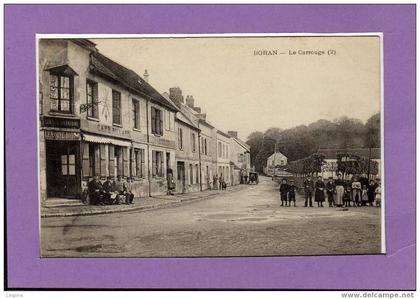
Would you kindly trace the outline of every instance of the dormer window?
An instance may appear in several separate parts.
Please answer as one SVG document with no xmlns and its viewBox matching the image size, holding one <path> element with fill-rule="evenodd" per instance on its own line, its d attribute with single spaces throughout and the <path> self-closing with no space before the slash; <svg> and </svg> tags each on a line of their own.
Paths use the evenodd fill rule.
<svg viewBox="0 0 420 299">
<path fill-rule="evenodd" d="M 50 76 L 50 95 L 51 111 L 59 112 L 64 113 L 73 113 L 73 77 L 64 75 L 51 73 Z"/>
<path fill-rule="evenodd" d="M 50 110 L 53 112 L 65 113 L 70 114 L 74 113 L 74 96 L 73 98 L 74 90 L 74 76 L 77 76 L 77 74 L 70 66 L 66 65 L 61 65 L 46 69 L 50 75 L 50 80 L 49 84 L 50 88 L 49 92 L 50 94 Z"/>
</svg>

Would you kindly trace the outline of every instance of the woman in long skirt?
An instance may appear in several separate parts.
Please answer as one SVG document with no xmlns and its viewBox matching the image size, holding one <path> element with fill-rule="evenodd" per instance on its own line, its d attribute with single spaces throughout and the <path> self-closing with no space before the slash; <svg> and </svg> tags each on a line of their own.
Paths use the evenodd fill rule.
<svg viewBox="0 0 420 299">
<path fill-rule="evenodd" d="M 336 205 L 339 207 L 343 206 L 344 202 L 343 201 L 344 192 L 345 188 L 345 183 L 342 177 L 342 174 L 338 174 L 338 177 L 336 181 L 335 180 L 336 196 Z"/>
<path fill-rule="evenodd" d="M 315 201 L 317 202 L 318 206 L 319 207 L 323 207 L 323 203 L 325 200 L 325 193 L 324 195 L 325 184 L 323 181 L 321 176 L 319 176 L 317 181 L 315 184 Z"/>
</svg>

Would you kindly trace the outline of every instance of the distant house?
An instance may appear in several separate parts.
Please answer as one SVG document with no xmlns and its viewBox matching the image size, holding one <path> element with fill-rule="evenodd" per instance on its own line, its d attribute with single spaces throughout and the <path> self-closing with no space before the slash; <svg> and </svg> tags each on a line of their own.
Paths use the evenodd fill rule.
<svg viewBox="0 0 420 299">
<path fill-rule="evenodd" d="M 317 153 L 324 155 L 326 163 L 323 165 L 321 174 L 320 175 L 324 178 L 332 177 L 336 179 L 337 163 L 337 156 L 341 154 L 354 155 L 367 160 L 369 159 L 369 148 L 351 148 L 347 149 L 319 149 Z M 378 174 L 374 176 L 380 179 L 381 173 L 381 148 L 372 148 L 370 152 L 370 157 L 371 161 L 377 162 L 378 168 Z"/>
<path fill-rule="evenodd" d="M 269 157 L 268 157 L 266 166 L 264 170 L 265 174 L 268 175 L 274 175 L 274 170 L 277 168 L 281 167 L 285 167 L 287 164 L 287 157 L 278 151 L 274 153 Z"/>
</svg>

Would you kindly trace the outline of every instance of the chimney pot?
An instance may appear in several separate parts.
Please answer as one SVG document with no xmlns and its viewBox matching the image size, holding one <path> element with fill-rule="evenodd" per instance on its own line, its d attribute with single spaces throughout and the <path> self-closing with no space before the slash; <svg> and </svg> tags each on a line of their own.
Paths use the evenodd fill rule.
<svg viewBox="0 0 420 299">
<path fill-rule="evenodd" d="M 144 76 L 144 80 L 147 82 L 149 82 L 149 74 L 147 70 L 148 69 L 145 69 Z"/>
<path fill-rule="evenodd" d="M 228 135 L 232 136 L 230 137 L 238 138 L 238 132 L 236 131 L 228 131 Z"/>
</svg>

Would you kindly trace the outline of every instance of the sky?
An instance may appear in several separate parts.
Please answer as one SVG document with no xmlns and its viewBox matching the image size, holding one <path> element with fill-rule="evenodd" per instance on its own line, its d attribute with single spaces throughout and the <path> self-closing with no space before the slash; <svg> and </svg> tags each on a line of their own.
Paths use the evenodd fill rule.
<svg viewBox="0 0 420 299">
<path fill-rule="evenodd" d="M 306 125 L 321 119 L 333 120 L 343 116 L 360 119 L 364 122 L 371 116 L 380 111 L 381 82 L 380 77 L 380 38 L 375 36 L 343 37 L 321 37 L 257 37 L 163 38 L 97 39 L 92 39 L 100 52 L 143 76 L 146 68 L 149 74 L 149 83 L 159 92 L 168 92 L 170 87 L 181 87 L 184 97 L 191 94 L 195 100 L 195 105 L 201 107 L 210 122 L 222 131 L 238 131 L 240 138 L 244 140 L 254 131 L 264 131 L 272 126 L 285 129 L 300 125 Z"/>
</svg>

